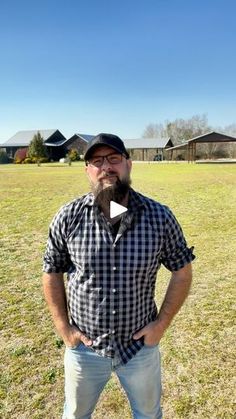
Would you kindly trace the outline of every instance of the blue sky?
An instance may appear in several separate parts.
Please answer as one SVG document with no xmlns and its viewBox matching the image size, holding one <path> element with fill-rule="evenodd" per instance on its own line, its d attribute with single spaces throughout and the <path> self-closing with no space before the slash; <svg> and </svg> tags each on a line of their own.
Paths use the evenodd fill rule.
<svg viewBox="0 0 236 419">
<path fill-rule="evenodd" d="M 158 123 L 179 118 L 188 118 L 196 114 L 207 114 L 209 123 L 213 126 L 224 126 L 236 121 L 236 0 L 122 0 L 118 1 L 110 0 L 42 0 L 38 2 L 22 0 L 1 0 L 0 5 L 0 142 L 4 142 L 18 130 L 57 128 L 68 137 L 76 132 L 91 134 L 102 132 L 112 132 L 124 138 L 140 137 L 148 123 Z"/>
</svg>

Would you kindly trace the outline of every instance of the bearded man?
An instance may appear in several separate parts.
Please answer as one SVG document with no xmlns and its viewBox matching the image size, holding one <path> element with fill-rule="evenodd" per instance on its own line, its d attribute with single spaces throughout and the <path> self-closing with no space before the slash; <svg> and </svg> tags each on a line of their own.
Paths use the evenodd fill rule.
<svg viewBox="0 0 236 419">
<path fill-rule="evenodd" d="M 192 277 L 191 262 L 194 258 L 192 248 L 188 248 L 180 226 L 169 208 L 131 189 L 130 175 L 132 163 L 122 140 L 115 135 L 102 133 L 93 138 L 88 144 L 85 154 L 86 171 L 93 191 L 62 207 L 51 222 L 47 247 L 44 259 L 43 287 L 45 296 L 57 330 L 65 344 L 65 399 L 63 419 L 87 419 L 91 417 L 99 397 L 112 372 L 116 373 L 127 395 L 134 419 L 162 419 L 162 412 L 160 403 L 161 393 L 161 372 L 159 343 L 165 331 L 180 308 L 188 294 Z M 162 263 L 171 273 L 171 279 L 159 312 L 155 302 L 155 289 L 156 275 Z M 111 217 L 110 208 L 111 200 L 127 208 L 126 212 L 121 216 Z M 65 291 L 63 276 L 67 272 L 67 290 Z"/>
</svg>

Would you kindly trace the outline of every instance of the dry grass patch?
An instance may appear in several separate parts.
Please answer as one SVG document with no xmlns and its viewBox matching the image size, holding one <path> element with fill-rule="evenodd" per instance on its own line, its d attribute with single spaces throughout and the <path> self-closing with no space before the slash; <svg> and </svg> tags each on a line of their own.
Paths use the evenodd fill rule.
<svg viewBox="0 0 236 419">
<path fill-rule="evenodd" d="M 236 199 L 236 165 L 217 165 L 133 164 L 133 185 L 135 189 L 171 207 L 182 225 L 190 245 L 194 244 L 197 259 L 194 265 L 194 283 L 188 300 L 163 339 L 161 345 L 163 364 L 163 406 L 166 419 L 185 418 L 202 419 L 233 418 L 235 413 L 234 396 L 235 386 L 234 369 L 235 329 L 234 325 L 235 311 L 234 281 L 236 268 L 235 256 L 236 252 L 235 227 Z M 57 165 L 27 166 L 0 165 L 0 198 L 1 220 L 0 234 L 1 298 L 1 376 L 0 381 L 1 417 L 15 419 L 58 419 L 61 415 L 63 403 L 63 347 L 54 332 L 41 292 L 41 260 L 50 220 L 60 206 L 77 196 L 87 192 L 88 184 L 84 175 L 84 166 L 80 163 L 70 166 Z M 94 416 L 95 419 L 129 419 L 131 415 L 126 399 L 114 376 L 102 395 Z M 157 283 L 157 303 L 161 302 L 170 275 L 162 268 Z"/>
</svg>

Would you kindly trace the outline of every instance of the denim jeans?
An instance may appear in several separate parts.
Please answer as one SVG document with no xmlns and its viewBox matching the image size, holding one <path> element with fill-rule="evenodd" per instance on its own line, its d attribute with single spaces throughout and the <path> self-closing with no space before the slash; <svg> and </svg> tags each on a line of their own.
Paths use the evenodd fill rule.
<svg viewBox="0 0 236 419">
<path fill-rule="evenodd" d="M 78 347 L 71 349 L 66 347 L 65 356 L 65 401 L 63 419 L 90 419 L 102 390 L 110 378 L 112 371 L 116 373 L 122 386 L 126 393 L 130 403 L 134 419 L 162 419 L 162 414 L 160 405 L 161 387 L 161 378 L 160 355 L 158 346 L 144 346 L 127 364 L 123 365 L 119 364 L 116 358 L 101 357 L 90 348 L 80 343 Z"/>
</svg>

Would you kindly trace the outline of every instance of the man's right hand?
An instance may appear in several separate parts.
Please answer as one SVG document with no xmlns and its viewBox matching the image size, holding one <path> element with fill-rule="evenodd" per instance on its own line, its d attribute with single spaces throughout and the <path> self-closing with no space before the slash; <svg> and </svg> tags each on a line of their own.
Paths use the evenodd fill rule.
<svg viewBox="0 0 236 419">
<path fill-rule="evenodd" d="M 80 341 L 81 342 L 86 346 L 88 346 L 92 345 L 92 340 L 88 338 L 75 326 L 68 325 L 68 326 L 64 332 L 63 330 L 62 338 L 66 346 L 70 348 L 73 348 L 79 345 Z"/>
</svg>

